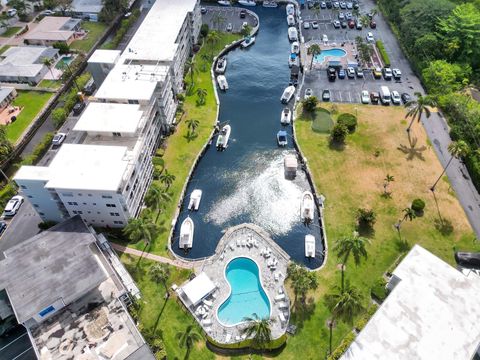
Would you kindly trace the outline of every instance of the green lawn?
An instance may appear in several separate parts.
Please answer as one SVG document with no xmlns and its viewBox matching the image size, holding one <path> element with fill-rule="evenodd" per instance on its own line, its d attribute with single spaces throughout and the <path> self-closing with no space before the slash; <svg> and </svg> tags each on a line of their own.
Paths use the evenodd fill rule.
<svg viewBox="0 0 480 360">
<path fill-rule="evenodd" d="M 0 54 L 3 54 L 7 49 L 11 47 L 11 45 L 6 45 L 0 48 Z"/>
<path fill-rule="evenodd" d="M 17 91 L 18 95 L 13 102 L 14 106 L 24 107 L 14 123 L 8 125 L 6 131 L 7 137 L 12 143 L 16 142 L 35 117 L 42 109 L 47 102 L 53 95 L 53 93 L 49 93 L 33 91 Z"/>
<path fill-rule="evenodd" d="M 48 88 L 57 89 L 61 87 L 62 86 L 62 82 L 59 80 L 42 80 L 38 85 L 38 87 Z"/>
<path fill-rule="evenodd" d="M 14 35 L 19 32 L 22 28 L 23 27 L 11 26 L 13 27 L 8 27 L 6 31 L 2 34 L 0 36 L 5 37 L 10 37 Z"/>
<path fill-rule="evenodd" d="M 94 44 L 98 39 L 103 34 L 107 27 L 107 25 L 103 23 L 97 22 L 90 22 L 86 21 L 82 23 L 82 28 L 89 32 L 88 33 L 85 39 L 79 40 L 73 42 L 70 46 L 71 50 L 72 49 L 78 50 L 86 54 L 92 48 Z"/>
</svg>

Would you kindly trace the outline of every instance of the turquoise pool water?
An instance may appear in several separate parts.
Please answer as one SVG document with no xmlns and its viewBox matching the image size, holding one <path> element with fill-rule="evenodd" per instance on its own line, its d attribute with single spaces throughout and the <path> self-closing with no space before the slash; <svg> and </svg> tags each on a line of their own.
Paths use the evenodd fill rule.
<svg viewBox="0 0 480 360">
<path fill-rule="evenodd" d="M 232 260 L 227 266 L 225 272 L 226 278 L 231 287 L 231 293 L 229 297 L 218 309 L 218 318 L 224 325 L 234 325 L 244 321 L 244 317 L 250 317 L 255 313 L 261 318 L 270 316 L 270 304 L 267 296 L 261 284 L 260 279 L 258 266 L 253 260 L 244 257 L 240 257 Z"/>
<path fill-rule="evenodd" d="M 67 66 L 65 65 L 70 65 L 70 64 L 73 60 L 73 56 L 63 56 L 57 63 L 55 67 L 56 68 L 60 70 L 64 69 Z"/>
<path fill-rule="evenodd" d="M 323 50 L 320 54 L 319 54 L 315 56 L 314 61 L 314 62 L 318 63 L 322 63 L 324 62 L 326 57 L 342 57 L 346 56 L 346 51 L 342 49 L 336 48 L 332 49 Z"/>
</svg>

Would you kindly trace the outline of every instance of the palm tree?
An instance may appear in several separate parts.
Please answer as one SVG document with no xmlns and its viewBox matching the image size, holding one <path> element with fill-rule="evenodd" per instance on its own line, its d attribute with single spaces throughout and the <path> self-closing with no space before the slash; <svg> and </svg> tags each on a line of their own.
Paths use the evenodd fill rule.
<svg viewBox="0 0 480 360">
<path fill-rule="evenodd" d="M 403 218 L 398 221 L 395 225 L 395 227 L 397 230 L 400 240 L 402 240 L 401 235 L 401 224 L 406 220 L 412 221 L 416 218 L 416 214 L 414 210 L 409 207 L 402 209 L 403 214 L 404 214 Z"/>
<path fill-rule="evenodd" d="M 362 15 L 360 18 L 360 20 L 364 27 L 367 27 L 370 22 L 370 17 L 369 19 L 368 15 Z"/>
<path fill-rule="evenodd" d="M 306 296 L 309 290 L 315 290 L 318 286 L 318 280 L 315 273 L 307 271 L 305 268 L 291 262 L 287 269 L 287 276 L 291 282 L 291 286 L 294 292 L 295 297 L 294 302 L 295 305 L 299 296 L 302 304 L 304 304 Z"/>
<path fill-rule="evenodd" d="M 44 65 L 49 69 L 52 76 L 52 80 L 55 80 L 55 77 L 52 69 L 53 67 L 53 60 L 49 58 L 44 58 L 42 61 L 43 65 Z"/>
<path fill-rule="evenodd" d="M 170 196 L 165 189 L 161 188 L 157 184 L 152 184 L 145 196 L 145 203 L 150 207 L 154 208 L 157 213 L 155 219 L 155 223 L 157 222 L 163 208 L 165 208 L 165 203 L 171 200 Z M 161 178 L 166 174 L 161 174 L 160 177 Z"/>
<path fill-rule="evenodd" d="M 190 75 L 190 85 L 193 89 L 194 83 L 194 74 L 198 72 L 198 70 L 195 63 L 192 59 L 188 59 L 185 64 L 185 65 L 186 70 L 184 71 Z"/>
<path fill-rule="evenodd" d="M 192 135 L 196 133 L 196 129 L 197 129 L 199 125 L 199 121 L 196 119 L 189 119 L 185 121 L 189 130 L 189 134 L 191 130 Z"/>
<path fill-rule="evenodd" d="M 202 88 L 198 88 L 200 89 L 197 89 L 197 95 L 199 98 L 199 103 L 202 105 L 206 104 L 205 103 L 205 98 L 207 94 L 208 93 L 206 89 Z"/>
<path fill-rule="evenodd" d="M 272 340 L 271 327 L 275 320 L 268 317 L 260 318 L 258 316 L 255 312 L 251 317 L 246 317 L 242 319 L 248 323 L 246 327 L 242 331 L 247 337 L 252 339 L 253 345 L 263 351 L 268 343 Z"/>
<path fill-rule="evenodd" d="M 331 318 L 329 322 L 330 337 L 329 342 L 329 353 L 332 354 L 332 342 L 333 328 L 336 318 L 350 324 L 352 323 L 355 316 L 362 312 L 364 308 L 362 304 L 363 300 L 363 296 L 356 287 L 351 286 L 348 282 L 346 288 L 339 291 L 338 287 L 335 287 L 334 291 L 324 297 L 327 306 L 331 312 Z"/>
<path fill-rule="evenodd" d="M 374 17 L 378 14 L 378 9 L 375 7 L 370 10 L 371 18 L 373 21 Z"/>
<path fill-rule="evenodd" d="M 170 271 L 169 267 L 165 264 L 160 263 L 156 263 L 150 267 L 148 271 L 151 279 L 153 281 L 156 283 L 161 283 L 164 285 L 166 293 L 168 294 L 167 282 L 170 276 Z"/>
<path fill-rule="evenodd" d="M 207 53 L 203 53 L 202 55 L 201 53 L 201 59 L 203 60 L 201 70 L 203 72 L 204 72 L 208 69 L 206 67 L 209 62 L 211 61 L 211 57 Z"/>
<path fill-rule="evenodd" d="M 175 180 L 176 179 L 175 175 L 172 174 L 168 172 L 168 169 L 165 169 L 159 179 L 160 179 L 161 183 L 165 185 L 167 190 L 168 190 Z"/>
<path fill-rule="evenodd" d="M 153 223 L 149 217 L 140 217 L 138 218 L 133 218 L 128 221 L 128 223 L 123 230 L 124 234 L 128 237 L 130 241 L 135 242 L 141 241 L 141 240 L 145 242 L 145 246 L 149 245 L 155 236 L 159 228 Z"/>
<path fill-rule="evenodd" d="M 337 257 L 343 259 L 342 269 L 341 286 L 342 292 L 344 289 L 344 272 L 346 264 L 350 255 L 353 254 L 355 266 L 360 265 L 361 257 L 367 258 L 367 253 L 365 245 L 371 241 L 366 238 L 360 236 L 358 232 L 354 231 L 352 236 L 345 236 L 341 238 L 336 241 L 333 250 L 337 253 Z"/>
<path fill-rule="evenodd" d="M 390 191 L 389 193 L 388 188 L 389 184 L 395 180 L 393 176 L 387 173 L 386 177 L 385 177 L 383 186 L 384 188 L 384 195 L 386 196 L 390 194 Z"/>
<path fill-rule="evenodd" d="M 215 44 L 219 41 L 219 35 L 217 31 L 210 31 L 207 36 L 206 40 L 209 45 L 210 43 L 211 53 L 211 57 L 213 57 L 213 53 Z"/>
<path fill-rule="evenodd" d="M 470 149 L 468 145 L 465 141 L 461 140 L 457 140 L 459 141 L 453 141 L 449 144 L 448 149 L 449 153 L 450 151 L 451 156 L 447 164 L 438 178 L 435 182 L 430 189 L 432 192 L 435 191 L 435 188 L 438 182 L 444 174 L 449 166 L 453 159 L 460 159 L 465 157 L 469 155 L 470 151 Z"/>
<path fill-rule="evenodd" d="M 195 343 L 201 340 L 202 340 L 202 336 L 197 332 L 193 325 L 188 325 L 184 332 L 177 332 L 176 337 L 176 338 L 179 342 L 179 346 L 182 348 L 187 348 L 186 353 L 184 359 L 188 359 L 192 348 Z"/>
<path fill-rule="evenodd" d="M 422 96 L 422 94 L 418 92 L 413 93 L 417 98 L 417 100 L 412 100 L 406 103 L 405 106 L 408 110 L 405 118 L 411 117 L 411 120 L 407 129 L 405 130 L 409 133 L 413 124 L 414 120 L 417 119 L 417 122 L 420 122 L 422 116 L 425 112 L 426 117 L 429 118 L 431 114 L 429 107 L 432 106 L 436 106 L 436 102 L 432 97 L 428 96 Z"/>
<path fill-rule="evenodd" d="M 313 61 L 316 55 L 318 55 L 321 53 L 321 49 L 319 45 L 317 44 L 312 44 L 308 49 L 308 54 L 311 55 L 312 59 L 311 57 L 310 70 L 311 70 L 313 65 Z"/>
</svg>

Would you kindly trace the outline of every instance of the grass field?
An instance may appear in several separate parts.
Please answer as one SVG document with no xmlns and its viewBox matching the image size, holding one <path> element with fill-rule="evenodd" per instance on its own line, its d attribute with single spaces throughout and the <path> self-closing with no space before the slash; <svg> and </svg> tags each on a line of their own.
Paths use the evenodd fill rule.
<svg viewBox="0 0 480 360">
<path fill-rule="evenodd" d="M 98 39 L 99 39 L 106 29 L 108 25 L 98 22 L 82 22 L 82 28 L 88 31 L 86 38 L 79 40 L 73 42 L 70 46 L 70 48 L 80 51 L 84 53 L 88 53 Z"/>
<path fill-rule="evenodd" d="M 40 87 L 56 89 L 60 88 L 62 86 L 62 82 L 58 80 L 53 80 L 43 79 L 38 85 L 38 87 Z"/>
<path fill-rule="evenodd" d="M 313 117 L 312 124 L 311 126 L 313 131 L 324 133 L 328 133 L 332 128 L 334 124 L 330 113 L 328 110 L 322 108 L 318 108 Z"/>
<path fill-rule="evenodd" d="M 19 138 L 35 117 L 41 110 L 47 102 L 53 95 L 53 93 L 49 93 L 33 91 L 17 91 L 18 95 L 13 102 L 12 105 L 22 107 L 23 109 L 14 123 L 8 125 L 6 129 L 7 138 L 14 144 Z"/>
<path fill-rule="evenodd" d="M 19 32 L 22 28 L 23 27 L 11 26 L 13 27 L 8 27 L 6 31 L 2 34 L 0 36 L 3 37 L 10 37 L 14 35 Z"/>
<path fill-rule="evenodd" d="M 2 54 L 12 46 L 10 45 L 6 45 L 0 48 L 0 54 Z"/>
</svg>

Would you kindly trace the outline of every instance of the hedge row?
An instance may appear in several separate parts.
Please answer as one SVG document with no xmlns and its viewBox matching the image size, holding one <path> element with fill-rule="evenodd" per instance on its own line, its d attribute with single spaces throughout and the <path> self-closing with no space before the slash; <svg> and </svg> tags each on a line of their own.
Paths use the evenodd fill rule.
<svg viewBox="0 0 480 360">
<path fill-rule="evenodd" d="M 341 358 L 342 356 L 350 346 L 355 339 L 355 335 L 352 331 L 345 336 L 340 344 L 332 353 L 328 358 L 328 360 L 337 360 Z"/>
<path fill-rule="evenodd" d="M 390 61 L 389 57 L 386 51 L 383 43 L 381 40 L 377 40 L 376 42 L 376 46 L 380 53 L 380 57 L 381 56 L 385 67 L 390 67 L 391 64 Z"/>
<path fill-rule="evenodd" d="M 122 19 L 120 26 L 116 32 L 114 37 L 104 47 L 108 48 L 109 49 L 116 49 L 122 40 L 129 29 L 135 22 L 138 18 L 140 14 L 140 10 L 136 9 L 132 12 L 131 16 L 126 19 Z"/>
<path fill-rule="evenodd" d="M 362 331 L 365 326 L 377 310 L 379 306 L 375 304 L 371 304 L 366 311 L 357 321 L 355 324 L 355 328 L 358 332 Z"/>
<path fill-rule="evenodd" d="M 386 282 L 383 277 L 381 277 L 376 280 L 371 288 L 371 296 L 375 299 L 381 302 L 383 302 L 387 296 L 388 295 L 388 291 L 386 288 Z"/>
<path fill-rule="evenodd" d="M 8 183 L 7 185 L 3 187 L 0 191 L 0 208 L 2 213 L 3 211 L 3 210 L 7 203 L 10 199 L 12 196 L 16 195 L 17 192 L 15 188 L 12 183 Z"/>
<path fill-rule="evenodd" d="M 51 144 L 54 134 L 52 133 L 48 133 L 46 134 L 45 134 L 42 140 L 37 144 L 32 153 L 22 160 L 21 165 L 35 165 L 46 152 L 49 148 Z"/>
</svg>

